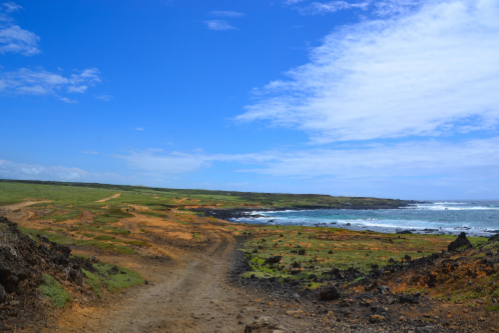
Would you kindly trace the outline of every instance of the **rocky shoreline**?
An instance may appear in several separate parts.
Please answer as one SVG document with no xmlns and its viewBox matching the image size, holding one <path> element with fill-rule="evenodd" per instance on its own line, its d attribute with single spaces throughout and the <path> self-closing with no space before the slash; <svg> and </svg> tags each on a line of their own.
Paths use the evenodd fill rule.
<svg viewBox="0 0 499 333">
<path fill-rule="evenodd" d="M 299 206 L 287 207 L 265 208 L 258 207 L 244 208 L 221 209 L 211 208 L 192 208 L 188 210 L 199 213 L 203 213 L 207 217 L 213 217 L 225 220 L 235 219 L 239 218 L 264 217 L 264 215 L 255 215 L 254 212 L 262 212 L 260 213 L 291 210 L 295 211 L 316 210 L 336 209 L 361 210 L 371 210 L 394 209 L 401 209 L 409 207 L 412 205 L 425 203 L 426 202 L 410 201 L 403 201 L 399 204 L 369 205 L 344 205 L 336 207 L 314 206 Z"/>
<path fill-rule="evenodd" d="M 252 270 L 247 256 L 237 249 L 232 254 L 229 279 L 233 285 L 259 294 L 273 304 L 284 309 L 284 317 L 291 316 L 307 322 L 312 332 L 334 331 L 339 332 L 443 332 L 479 332 L 491 331 L 495 324 L 495 315 L 481 306 L 470 307 L 463 302 L 452 302 L 446 298 L 434 298 L 426 291 L 409 293 L 398 290 L 401 283 L 414 287 L 417 285 L 426 286 L 428 291 L 440 288 L 451 275 L 466 275 L 472 266 L 476 274 L 489 276 L 496 271 L 497 260 L 491 252 L 482 247 L 474 250 L 469 243 L 460 246 L 467 237 L 463 234 L 450 245 L 448 250 L 415 260 L 409 259 L 405 262 L 392 264 L 380 269 L 375 265 L 368 274 L 361 274 L 357 269 L 339 270 L 332 270 L 330 274 L 320 278 L 328 281 L 327 285 L 315 290 L 307 288 L 312 279 L 280 281 L 274 278 L 241 278 L 241 274 Z M 259 332 L 270 325 L 280 326 L 279 317 L 267 310 L 266 322 L 259 319 L 246 325 L 245 332 Z M 488 260 L 474 257 L 474 252 L 487 253 Z M 239 237 L 238 248 L 245 241 L 245 237 Z M 434 271 L 447 279 L 436 279 Z"/>
</svg>

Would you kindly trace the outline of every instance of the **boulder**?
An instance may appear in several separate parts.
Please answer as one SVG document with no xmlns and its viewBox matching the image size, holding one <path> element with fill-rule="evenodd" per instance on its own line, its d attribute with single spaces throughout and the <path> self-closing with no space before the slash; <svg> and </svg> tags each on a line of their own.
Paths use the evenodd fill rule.
<svg viewBox="0 0 499 333">
<path fill-rule="evenodd" d="M 272 256 L 267 259 L 266 258 L 265 264 L 276 264 L 280 262 L 282 258 L 282 256 Z"/>
<path fill-rule="evenodd" d="M 448 245 L 448 251 L 454 251 L 460 248 L 471 248 L 472 246 L 471 242 L 467 239 L 466 234 L 467 233 L 461 232 L 456 240 L 455 240 Z"/>
<path fill-rule="evenodd" d="M 330 300 L 334 300 L 340 298 L 341 295 L 340 294 L 338 290 L 335 286 L 328 286 L 320 292 L 320 295 L 319 295 L 321 299 Z"/>
<path fill-rule="evenodd" d="M 488 242 L 499 242 L 499 234 L 497 234 L 493 236 L 488 239 Z"/>
<path fill-rule="evenodd" d="M 399 295 L 399 302 L 402 304 L 406 303 L 411 304 L 419 304 L 419 302 L 416 297 L 411 296 L 407 295 Z"/>
<path fill-rule="evenodd" d="M 305 255 L 305 249 L 300 249 L 298 252 L 299 255 Z"/>
</svg>

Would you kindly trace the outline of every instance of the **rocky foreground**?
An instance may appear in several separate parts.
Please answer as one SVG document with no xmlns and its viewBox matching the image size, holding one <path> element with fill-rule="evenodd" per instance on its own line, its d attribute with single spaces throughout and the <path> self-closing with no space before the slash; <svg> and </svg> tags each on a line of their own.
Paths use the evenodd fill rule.
<svg viewBox="0 0 499 333">
<path fill-rule="evenodd" d="M 356 269 L 342 270 L 336 269 L 323 276 L 314 276 L 298 281 L 289 278 L 280 284 L 276 279 L 239 278 L 240 274 L 251 271 L 251 267 L 241 253 L 233 272 L 232 282 L 251 290 L 257 290 L 269 300 L 272 307 L 280 308 L 279 313 L 309 322 L 309 331 L 320 332 L 493 332 L 497 330 L 499 303 L 499 252 L 499 237 L 493 238 L 487 243 L 474 249 L 464 233 L 448 246 L 448 250 L 418 259 L 405 258 L 404 262 L 395 262 L 382 268 L 374 267 L 366 277 Z M 281 327 L 279 317 L 263 316 L 245 325 L 245 332 L 294 332 L 301 332 L 290 327 Z M 306 287 L 315 281 L 328 283 L 313 291 Z M 279 258 L 269 258 L 267 266 L 279 265 Z"/>
<path fill-rule="evenodd" d="M 58 289 L 56 285 L 63 285 L 76 293 L 89 294 L 83 283 L 82 267 L 92 271 L 92 265 L 86 260 L 70 256 L 71 248 L 56 244 L 43 237 L 35 239 L 21 233 L 16 224 L 11 222 L 5 218 L 0 217 L 0 331 L 11 332 L 26 329 L 37 331 L 37 327 L 44 324 L 47 318 L 47 308 L 50 298 L 42 296 L 42 290 L 53 293 L 52 298 L 57 301 L 58 297 L 71 297 Z"/>
</svg>

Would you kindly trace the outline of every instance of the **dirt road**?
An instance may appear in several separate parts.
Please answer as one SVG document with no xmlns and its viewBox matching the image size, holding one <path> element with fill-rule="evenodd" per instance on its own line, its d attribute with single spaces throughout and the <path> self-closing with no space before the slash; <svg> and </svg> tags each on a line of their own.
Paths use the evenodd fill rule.
<svg viewBox="0 0 499 333">
<path fill-rule="evenodd" d="M 86 247 L 74 247 L 72 253 L 90 256 L 97 256 L 101 261 L 120 265 L 137 271 L 148 281 L 144 285 L 125 290 L 120 294 L 107 294 L 103 300 L 74 299 L 67 309 L 54 312 L 54 318 L 48 325 L 44 332 L 214 332 L 244 332 L 248 324 L 262 327 L 250 332 L 292 332 L 296 330 L 285 330 L 285 326 L 299 328 L 296 332 L 305 332 L 304 323 L 285 316 L 286 309 L 282 308 L 254 290 L 234 285 L 228 280 L 231 263 L 237 241 L 233 233 L 225 228 L 228 223 L 219 220 L 198 217 L 180 212 L 173 212 L 176 220 L 189 219 L 189 224 L 168 221 L 135 213 L 133 218 L 128 218 L 114 224 L 132 231 L 144 230 L 138 234 L 131 234 L 129 239 L 140 239 L 148 242 L 150 246 L 139 255 L 122 255 L 98 250 Z M 10 217 L 23 226 L 41 228 L 51 223 L 44 220 L 31 220 L 24 218 L 30 214 L 30 209 L 15 206 L 15 210 L 21 208 L 22 212 L 10 213 Z M 79 219 L 56 226 L 70 225 L 85 220 L 85 214 L 80 214 Z M 201 235 L 199 240 L 191 235 L 195 233 Z"/>
</svg>

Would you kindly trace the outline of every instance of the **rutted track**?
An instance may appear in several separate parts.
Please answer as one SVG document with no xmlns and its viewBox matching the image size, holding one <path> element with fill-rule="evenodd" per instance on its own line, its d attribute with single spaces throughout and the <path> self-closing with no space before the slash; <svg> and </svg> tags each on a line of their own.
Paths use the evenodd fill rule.
<svg viewBox="0 0 499 333">
<path fill-rule="evenodd" d="M 71 318 L 71 323 L 64 320 L 60 321 L 59 331 L 69 331 L 73 329 L 84 332 L 146 332 L 150 331 L 171 332 L 234 332 L 241 331 L 245 328 L 237 323 L 235 309 L 241 308 L 241 302 L 236 292 L 225 286 L 224 280 L 229 267 L 227 257 L 234 248 L 236 242 L 234 237 L 221 231 L 210 231 L 206 236 L 212 243 L 204 253 L 197 253 L 179 257 L 174 267 L 168 266 L 159 266 L 152 277 L 153 284 L 125 293 L 125 297 L 113 310 L 105 311 L 92 318 Z"/>
</svg>

